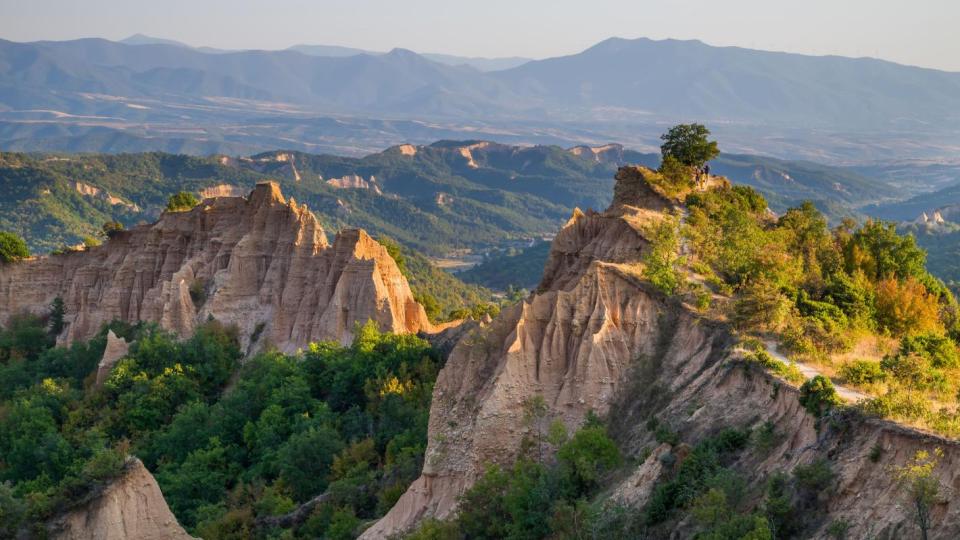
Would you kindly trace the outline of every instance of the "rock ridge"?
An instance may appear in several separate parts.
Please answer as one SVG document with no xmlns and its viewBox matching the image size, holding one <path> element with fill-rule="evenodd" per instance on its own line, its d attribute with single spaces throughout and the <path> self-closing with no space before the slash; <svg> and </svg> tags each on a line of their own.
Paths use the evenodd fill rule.
<svg viewBox="0 0 960 540">
<path fill-rule="evenodd" d="M 66 308 L 65 328 L 57 340 L 63 344 L 92 337 L 104 324 L 116 319 L 128 322 L 150 321 L 186 337 L 197 325 L 211 317 L 238 327 L 242 345 L 256 351 L 268 343 L 288 353 L 317 340 L 352 341 L 355 324 L 373 320 L 383 331 L 410 332 L 433 329 L 420 305 L 415 302 L 407 282 L 386 250 L 362 230 L 342 230 L 331 245 L 315 216 L 303 205 L 285 200 L 276 182 L 258 183 L 247 198 L 225 197 L 207 199 L 187 212 L 164 212 L 157 222 L 118 233 L 101 247 L 0 266 L 0 324 L 19 312 L 45 313 L 55 297 L 62 297 Z"/>
</svg>

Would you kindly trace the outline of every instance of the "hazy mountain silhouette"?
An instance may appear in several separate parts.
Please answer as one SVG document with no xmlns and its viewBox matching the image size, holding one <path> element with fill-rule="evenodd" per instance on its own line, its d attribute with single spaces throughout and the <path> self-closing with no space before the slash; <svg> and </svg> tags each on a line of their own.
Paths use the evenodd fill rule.
<svg viewBox="0 0 960 540">
<path fill-rule="evenodd" d="M 148 97 L 166 103 L 203 103 L 207 110 L 224 98 L 288 104 L 307 112 L 379 115 L 413 118 L 568 120 L 584 123 L 694 119 L 735 124 L 866 130 L 889 128 L 922 132 L 956 129 L 960 121 L 960 74 L 900 65 L 880 60 L 809 56 L 706 45 L 698 41 L 609 39 L 575 55 L 528 62 L 507 70 L 482 72 L 472 67 L 446 65 L 464 58 L 420 55 L 402 48 L 381 54 L 339 47 L 301 46 L 282 51 L 206 51 L 137 34 L 122 43 L 100 39 L 23 43 L 0 41 L 0 111 L 51 109 L 72 114 L 116 114 L 116 98 Z M 138 119 L 155 119 L 153 109 Z"/>
</svg>

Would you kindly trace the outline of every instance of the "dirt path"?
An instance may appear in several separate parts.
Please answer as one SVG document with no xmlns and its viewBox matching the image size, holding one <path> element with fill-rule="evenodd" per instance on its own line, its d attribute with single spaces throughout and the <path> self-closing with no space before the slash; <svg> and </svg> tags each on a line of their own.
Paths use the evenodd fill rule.
<svg viewBox="0 0 960 540">
<path fill-rule="evenodd" d="M 810 379 L 818 375 L 824 375 L 818 369 L 810 365 L 798 362 L 792 361 L 779 351 L 777 345 L 774 341 L 768 340 L 763 342 L 770 355 L 777 360 L 785 364 L 794 363 L 806 379 Z M 855 403 L 863 400 L 870 399 L 869 395 L 857 391 L 834 383 L 837 394 L 845 401 Z"/>
</svg>

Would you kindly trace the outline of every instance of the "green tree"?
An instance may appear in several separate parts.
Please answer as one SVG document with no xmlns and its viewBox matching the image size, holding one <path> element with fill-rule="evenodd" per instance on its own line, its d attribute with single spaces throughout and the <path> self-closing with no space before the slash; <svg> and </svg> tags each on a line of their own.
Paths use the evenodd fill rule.
<svg viewBox="0 0 960 540">
<path fill-rule="evenodd" d="M 655 287 L 665 294 L 670 295 L 675 293 L 682 287 L 684 279 L 679 267 L 681 261 L 680 250 L 680 237 L 678 233 L 679 219 L 674 216 L 669 216 L 652 227 L 647 234 L 650 242 L 643 256 L 644 267 L 643 274 Z"/>
<path fill-rule="evenodd" d="M 29 257 L 30 253 L 25 241 L 19 236 L 13 233 L 4 231 L 0 231 L 0 262 L 9 263 L 18 261 Z"/>
<path fill-rule="evenodd" d="M 911 462 L 894 470 L 895 479 L 900 483 L 906 496 L 913 506 L 913 517 L 920 529 L 923 540 L 927 540 L 931 524 L 931 508 L 938 502 L 940 495 L 940 486 L 939 479 L 934 475 L 934 471 L 943 452 L 940 448 L 935 448 L 932 454 L 924 450 L 918 450 Z"/>
<path fill-rule="evenodd" d="M 564 469 L 567 480 L 578 494 L 587 494 L 598 485 L 603 476 L 621 463 L 621 457 L 618 447 L 607 435 L 603 427 L 584 427 L 574 434 L 572 438 L 559 449 L 557 457 Z"/>
<path fill-rule="evenodd" d="M 804 382 L 800 389 L 799 401 L 810 413 L 817 417 L 821 416 L 831 409 L 842 403 L 830 379 L 822 375 L 816 375 L 816 376 Z"/>
<path fill-rule="evenodd" d="M 549 408 L 544 398 L 540 393 L 527 399 L 523 403 L 524 416 L 523 420 L 525 426 L 532 430 L 532 438 L 528 443 L 535 446 L 538 464 L 543 462 L 542 447 L 548 420 Z"/>
<path fill-rule="evenodd" d="M 459 516 L 460 531 L 466 538 L 487 539 L 498 539 L 505 538 L 507 534 L 507 524 L 504 516 L 508 515 L 504 500 L 504 496 L 510 481 L 509 475 L 498 466 L 491 466 L 477 482 L 459 498 L 459 506 L 462 510 Z"/>
<path fill-rule="evenodd" d="M 896 224 L 875 220 L 867 220 L 860 229 L 856 230 L 843 245 L 843 254 L 847 272 L 853 276 L 856 270 L 861 270 L 874 281 L 879 281 L 885 278 L 896 278 L 901 280 L 911 277 L 921 280 L 925 274 L 926 251 L 917 246 L 913 236 L 896 234 Z"/>
<path fill-rule="evenodd" d="M 181 191 L 169 197 L 166 209 L 167 212 L 176 212 L 189 210 L 196 206 L 200 203 L 199 199 L 191 192 Z"/>
<path fill-rule="evenodd" d="M 63 331 L 65 324 L 64 319 L 66 312 L 65 304 L 61 297 L 57 296 L 52 302 L 50 307 L 49 326 L 51 335 L 58 336 Z"/>
<path fill-rule="evenodd" d="M 101 240 L 93 236 L 87 235 L 82 238 L 82 243 L 84 247 L 88 249 L 99 246 L 102 244 Z"/>
<path fill-rule="evenodd" d="M 124 230 L 124 225 L 117 221 L 108 221 L 103 224 L 102 229 L 102 233 L 108 238 L 113 238 L 115 235 Z"/>
<path fill-rule="evenodd" d="M 661 146 L 662 155 L 665 161 L 669 155 L 685 166 L 700 167 L 720 154 L 717 142 L 708 140 L 710 132 L 703 124 L 691 123 L 693 124 L 680 124 L 673 127 L 665 134 L 660 137 L 664 142 Z"/>
<path fill-rule="evenodd" d="M 0 537 L 7 538 L 16 538 L 21 525 L 27 518 L 27 506 L 26 502 L 16 496 L 14 489 L 10 482 L 2 482 L 0 485 Z"/>
<path fill-rule="evenodd" d="M 206 447 L 191 452 L 182 464 L 170 463 L 162 465 L 156 475 L 165 497 L 171 508 L 184 524 L 192 527 L 198 520 L 197 509 L 204 504 L 214 503 L 222 497 L 230 479 L 232 466 L 227 454 L 227 450 L 218 438 L 211 438 Z"/>
<path fill-rule="evenodd" d="M 694 175 L 691 167 L 682 163 L 673 155 L 665 155 L 662 160 L 659 170 L 660 173 L 667 182 L 664 186 L 667 196 L 678 196 L 694 186 Z"/>
<path fill-rule="evenodd" d="M 311 428 L 304 432 L 293 435 L 277 452 L 277 456 L 281 478 L 291 489 L 296 500 L 303 501 L 323 492 L 327 486 L 327 477 L 335 457 L 343 449 L 343 444 L 338 433 L 330 427 Z"/>
</svg>

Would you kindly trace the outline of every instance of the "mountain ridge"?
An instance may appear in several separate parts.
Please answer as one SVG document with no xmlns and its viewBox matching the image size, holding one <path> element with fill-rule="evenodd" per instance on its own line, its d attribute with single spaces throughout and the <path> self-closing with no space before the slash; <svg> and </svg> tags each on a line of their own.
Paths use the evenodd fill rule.
<svg viewBox="0 0 960 540">
<path fill-rule="evenodd" d="M 392 114 L 461 117 L 483 113 L 486 118 L 574 118 L 612 106 L 633 115 L 663 117 L 698 115 L 704 119 L 770 124 L 874 129 L 880 126 L 921 128 L 926 120 L 955 125 L 960 119 L 960 74 L 896 64 L 888 61 L 830 56 L 820 57 L 728 47 L 714 47 L 695 41 L 610 38 L 577 54 L 528 62 L 505 70 L 487 72 L 439 63 L 415 52 L 403 56 L 409 65 L 391 64 L 392 55 L 310 56 L 294 50 L 219 52 L 215 54 L 165 43 L 131 45 L 93 38 L 62 42 L 0 43 L 0 85 L 12 86 L 22 93 L 14 100 L 0 92 L 0 103 L 18 103 L 21 99 L 45 106 L 55 100 L 51 92 L 94 92 L 131 97 L 157 95 L 165 90 L 188 100 L 210 95 L 284 101 L 342 113 L 369 110 Z M 33 69 L 58 74 L 43 87 L 22 68 L 26 61 Z M 182 83 L 186 77 L 203 78 L 208 86 L 191 89 Z M 337 93 L 320 82 L 335 80 L 346 89 Z M 364 66 L 376 60 L 378 73 L 373 77 Z M 75 98 L 62 103 L 80 107 Z M 161 70 L 167 81 L 150 70 Z M 34 97 L 22 92 L 34 87 Z M 372 94 L 364 88 L 383 89 Z"/>
</svg>

